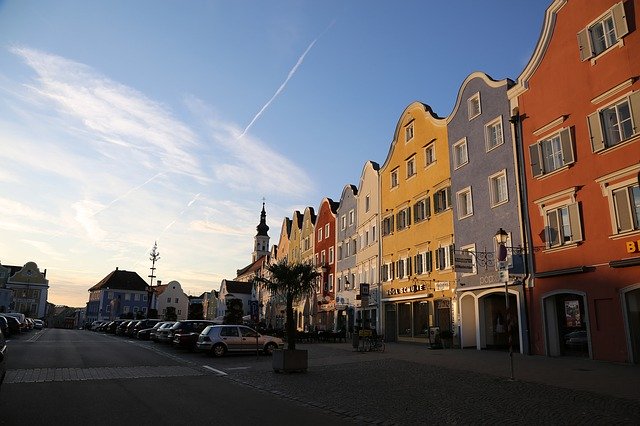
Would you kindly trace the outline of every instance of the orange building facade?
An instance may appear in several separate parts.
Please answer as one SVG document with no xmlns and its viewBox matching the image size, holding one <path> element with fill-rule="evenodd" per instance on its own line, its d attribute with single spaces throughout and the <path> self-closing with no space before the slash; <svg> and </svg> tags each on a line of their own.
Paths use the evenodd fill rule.
<svg viewBox="0 0 640 426">
<path fill-rule="evenodd" d="M 553 356 L 581 356 L 616 362 L 640 362 L 640 81 L 640 33 L 637 28 L 640 16 L 640 5 L 633 1 L 617 2 L 609 0 L 556 0 L 548 8 L 541 37 L 530 61 L 509 93 L 512 108 L 520 120 L 519 144 L 526 176 L 526 204 L 530 221 L 529 250 L 535 271 L 526 291 L 532 353 Z"/>
</svg>

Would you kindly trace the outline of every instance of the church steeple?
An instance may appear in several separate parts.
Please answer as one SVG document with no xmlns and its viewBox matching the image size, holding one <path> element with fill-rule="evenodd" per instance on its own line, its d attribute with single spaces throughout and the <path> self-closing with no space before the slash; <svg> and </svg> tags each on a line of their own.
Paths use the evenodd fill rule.
<svg viewBox="0 0 640 426">
<path fill-rule="evenodd" d="M 252 258 L 254 262 L 261 257 L 269 254 L 269 238 L 268 233 L 269 227 L 266 222 L 266 216 L 265 203 L 263 202 L 261 214 L 260 218 L 260 222 L 256 228 L 257 233 L 254 239 L 254 249 Z"/>
</svg>

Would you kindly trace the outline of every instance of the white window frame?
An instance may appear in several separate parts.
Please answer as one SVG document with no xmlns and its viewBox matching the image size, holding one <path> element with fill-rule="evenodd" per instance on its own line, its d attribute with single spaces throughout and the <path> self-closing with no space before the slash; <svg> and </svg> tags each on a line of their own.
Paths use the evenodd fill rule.
<svg viewBox="0 0 640 426">
<path fill-rule="evenodd" d="M 431 143 L 424 147 L 425 161 L 425 167 L 428 167 L 436 163 L 436 158 L 435 143 Z"/>
<path fill-rule="evenodd" d="M 633 211 L 639 207 L 634 206 L 629 190 L 638 186 L 638 175 L 640 172 L 640 164 L 635 164 L 624 169 L 618 170 L 595 180 L 600 185 L 603 197 L 607 199 L 610 215 L 612 236 L 624 235 L 637 233 L 640 229 L 640 218 L 637 211 Z M 626 207 L 623 212 L 620 211 L 622 207 Z M 626 195 L 622 192 L 626 190 Z M 624 213 L 624 217 L 620 216 Z"/>
<path fill-rule="evenodd" d="M 476 275 L 477 273 L 476 250 L 476 245 L 474 244 L 471 244 L 460 247 L 460 252 L 465 253 L 471 253 L 472 263 L 473 272 L 469 272 L 461 273 L 462 277 L 467 276 Z"/>
<path fill-rule="evenodd" d="M 467 138 L 465 137 L 453 145 L 453 157 L 454 169 L 457 169 L 469 163 L 468 153 L 468 149 Z M 465 155 L 458 155 L 463 152 Z"/>
<path fill-rule="evenodd" d="M 415 159 L 415 154 L 408 159 L 406 161 L 406 168 L 407 174 L 406 178 L 409 179 L 413 177 L 417 174 Z"/>
<path fill-rule="evenodd" d="M 412 121 L 406 125 L 405 128 L 405 143 L 406 143 L 413 139 L 414 135 L 414 122 Z"/>
<path fill-rule="evenodd" d="M 467 103 L 468 113 L 468 120 L 470 121 L 475 118 L 481 115 L 482 111 L 481 100 L 479 91 L 467 99 Z M 475 106 L 477 105 L 477 111 Z"/>
<path fill-rule="evenodd" d="M 539 178 L 564 170 L 571 164 L 575 163 L 575 158 L 573 144 L 573 139 L 570 128 L 562 128 L 560 130 L 548 135 L 529 146 L 529 151 L 531 171 L 534 177 Z M 552 170 L 549 166 L 549 161 L 544 159 L 553 158 L 562 162 L 554 166 Z M 554 145 L 560 148 L 561 152 L 553 149 Z M 550 149 L 553 155 L 549 156 Z"/>
<path fill-rule="evenodd" d="M 472 190 L 471 186 L 469 186 L 457 192 L 456 195 L 458 215 L 459 220 L 469 217 L 473 215 L 473 205 Z"/>
<path fill-rule="evenodd" d="M 607 150 L 618 146 L 632 140 L 640 134 L 640 90 L 632 93 L 627 94 L 604 106 L 588 116 L 588 122 L 592 148 L 593 153 Z M 620 134 L 619 140 L 615 141 L 611 141 L 612 132 L 606 130 L 609 128 L 604 125 L 605 119 L 604 114 L 608 111 L 613 111 L 615 115 L 616 125 L 620 128 L 620 107 L 626 103 L 626 107 L 629 112 L 629 117 L 624 120 L 629 124 L 628 129 L 632 133 Z"/>
<path fill-rule="evenodd" d="M 334 247 L 330 247 L 329 250 L 329 264 L 333 264 L 334 262 Z"/>
<path fill-rule="evenodd" d="M 498 117 L 491 121 L 485 125 L 485 143 L 486 153 L 504 144 L 504 128 L 503 123 L 502 116 L 498 116 Z M 495 143 L 492 143 L 494 133 L 493 128 L 499 128 L 499 135 L 497 135 L 495 139 Z"/>
<path fill-rule="evenodd" d="M 352 208 L 349 212 L 349 226 L 351 226 L 355 224 L 355 210 L 353 209 Z"/>
<path fill-rule="evenodd" d="M 319 227 L 317 235 L 317 241 L 320 242 L 322 241 L 322 237 L 323 233 L 322 231 L 322 227 Z"/>
<path fill-rule="evenodd" d="M 508 203 L 509 199 L 508 182 L 506 169 L 502 170 L 488 177 L 488 181 L 490 197 L 490 204 L 492 208 L 499 206 L 503 204 Z M 499 199 L 498 195 L 500 195 L 495 191 L 499 190 L 499 186 L 493 184 L 500 180 L 504 181 L 504 199 Z"/>
<path fill-rule="evenodd" d="M 346 214 L 345 214 L 341 216 L 341 229 L 344 230 L 346 229 L 346 225 L 347 223 L 346 218 Z"/>
<path fill-rule="evenodd" d="M 624 45 L 623 37 L 630 33 L 622 0 L 616 4 L 590 23 L 577 34 L 580 57 L 582 61 L 591 60 L 591 65 L 595 64 L 597 59 L 611 50 L 616 46 L 620 47 Z M 602 44 L 596 42 L 596 38 L 603 40 Z M 600 27 L 602 30 L 602 34 L 597 33 Z M 605 36 L 609 33 L 609 37 Z"/>
<path fill-rule="evenodd" d="M 325 227 L 325 234 L 324 238 L 327 239 L 330 237 L 330 224 L 326 224 Z"/>
<path fill-rule="evenodd" d="M 398 187 L 399 183 L 398 174 L 398 168 L 397 168 L 393 170 L 392 169 L 390 176 L 390 181 L 391 189 Z"/>
<path fill-rule="evenodd" d="M 369 212 L 370 208 L 370 196 L 368 193 L 365 197 L 365 212 Z"/>
</svg>

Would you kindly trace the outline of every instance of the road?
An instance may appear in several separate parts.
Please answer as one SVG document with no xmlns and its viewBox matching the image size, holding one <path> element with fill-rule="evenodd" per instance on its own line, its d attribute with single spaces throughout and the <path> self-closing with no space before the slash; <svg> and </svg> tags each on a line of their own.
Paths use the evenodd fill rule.
<svg viewBox="0 0 640 426">
<path fill-rule="evenodd" d="M 420 345 L 388 344 L 386 353 L 357 353 L 346 343 L 318 343 L 298 345 L 309 350 L 309 372 L 302 374 L 277 374 L 272 371 L 270 357 L 251 355 L 233 355 L 218 359 L 202 354 L 176 350 L 168 346 L 79 330 L 47 330 L 32 335 L 28 334 L 10 342 L 9 374 L 0 394 L 0 424 L 125 424 L 158 425 L 182 423 L 201 424 L 314 424 L 474 424 L 637 424 L 640 417 L 639 366 L 615 365 L 586 360 L 557 360 L 541 357 L 516 357 L 516 381 L 506 378 L 506 354 L 486 351 L 462 350 L 430 351 Z"/>
</svg>

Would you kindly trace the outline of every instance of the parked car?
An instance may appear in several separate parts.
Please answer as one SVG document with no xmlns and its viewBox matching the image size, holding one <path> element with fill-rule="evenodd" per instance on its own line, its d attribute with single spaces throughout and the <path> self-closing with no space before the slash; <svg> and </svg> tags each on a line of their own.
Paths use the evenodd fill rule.
<svg viewBox="0 0 640 426">
<path fill-rule="evenodd" d="M 165 321 L 159 328 L 154 331 L 150 331 L 150 339 L 155 342 L 162 342 L 162 341 L 166 342 L 167 340 L 166 336 L 169 330 L 175 323 L 175 321 Z"/>
<path fill-rule="evenodd" d="M 9 337 L 10 333 L 9 332 L 9 328 L 7 319 L 4 316 L 0 315 L 0 332 L 1 330 L 5 337 Z"/>
<path fill-rule="evenodd" d="M 21 313 L 3 313 L 2 315 L 6 317 L 13 317 L 17 319 L 21 331 L 27 331 L 28 326 L 27 324 L 25 315 Z"/>
<path fill-rule="evenodd" d="M 238 325 L 213 325 L 205 328 L 199 335 L 196 345 L 197 349 L 204 352 L 208 352 L 218 357 L 225 355 L 228 352 L 253 352 L 259 350 L 268 355 L 272 354 L 274 350 L 283 348 L 284 344 L 283 340 L 277 337 L 269 336 L 260 334 L 253 329 L 246 326 Z"/>
<path fill-rule="evenodd" d="M 130 321 L 131 320 L 127 320 L 117 319 L 119 320 L 114 320 L 109 323 L 105 328 L 105 333 L 116 334 L 117 329 L 122 323 L 126 321 Z"/>
<path fill-rule="evenodd" d="M 585 349 L 588 345 L 588 338 L 586 330 L 580 330 L 572 332 L 565 335 L 565 343 L 567 347 L 579 349 Z"/>
<path fill-rule="evenodd" d="M 4 334 L 0 330 L 0 387 L 3 381 L 6 374 L 6 364 L 7 348 Z"/>
<path fill-rule="evenodd" d="M 136 338 L 137 338 L 141 340 L 150 340 L 151 338 L 151 333 L 154 332 L 165 323 L 165 321 L 157 320 L 157 322 L 151 327 L 146 328 L 139 330 L 136 334 Z"/>
<path fill-rule="evenodd" d="M 166 335 L 166 340 L 161 339 L 161 341 L 172 343 L 174 338 L 176 334 L 195 333 L 199 334 L 202 330 L 208 326 L 213 324 L 213 322 L 209 320 L 182 320 L 178 321 L 169 328 Z M 160 336 L 164 339 L 164 333 Z"/>
<path fill-rule="evenodd" d="M 133 323 L 134 321 L 129 319 L 128 320 L 124 320 L 118 324 L 117 328 L 116 326 L 115 334 L 118 335 L 122 336 L 126 335 L 126 331 L 129 324 Z"/>
<path fill-rule="evenodd" d="M 144 319 L 133 323 L 133 325 L 129 325 L 127 331 L 127 335 L 131 337 L 137 337 L 138 332 L 143 329 L 147 329 L 152 327 L 160 321 L 159 319 Z"/>
<path fill-rule="evenodd" d="M 9 332 L 10 335 L 16 335 L 22 332 L 22 328 L 17 318 L 13 316 L 9 316 L 5 314 L 0 314 L 1 315 L 7 320 Z"/>
<path fill-rule="evenodd" d="M 44 321 L 43 321 L 39 319 L 34 319 L 34 328 L 37 329 L 43 329 L 44 327 Z"/>
</svg>

